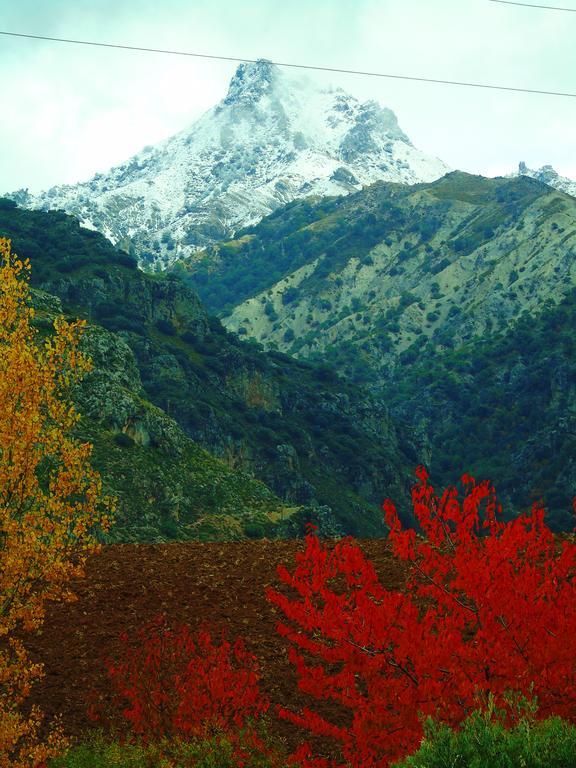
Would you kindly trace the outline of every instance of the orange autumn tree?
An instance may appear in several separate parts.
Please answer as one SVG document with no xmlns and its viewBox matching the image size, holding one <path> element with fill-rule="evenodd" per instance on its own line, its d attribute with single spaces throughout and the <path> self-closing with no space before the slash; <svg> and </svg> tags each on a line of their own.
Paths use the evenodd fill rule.
<svg viewBox="0 0 576 768">
<path fill-rule="evenodd" d="M 71 433 L 80 418 L 69 400 L 71 387 L 90 369 L 90 361 L 78 348 L 84 322 L 69 323 L 59 317 L 54 323 L 55 333 L 41 342 L 32 323 L 35 310 L 30 306 L 29 265 L 11 253 L 10 241 L 0 237 L 0 768 L 31 768 L 60 752 L 66 743 L 58 726 L 42 741 L 39 736 L 41 714 L 37 707 L 24 707 L 32 683 L 42 677 L 42 666 L 31 662 L 20 638 L 23 632 L 37 629 L 42 623 L 46 601 L 73 599 L 69 580 L 82 575 L 86 557 L 98 549 L 96 530 L 109 527 L 112 502 L 103 497 L 100 478 L 90 465 L 91 446 L 74 438 Z"/>
</svg>

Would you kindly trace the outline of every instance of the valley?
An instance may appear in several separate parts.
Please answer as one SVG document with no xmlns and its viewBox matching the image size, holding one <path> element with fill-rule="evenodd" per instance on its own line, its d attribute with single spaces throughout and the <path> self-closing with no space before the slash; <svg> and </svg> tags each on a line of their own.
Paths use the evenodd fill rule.
<svg viewBox="0 0 576 768">
<path fill-rule="evenodd" d="M 544 497 L 555 530 L 572 527 L 567 511 L 576 483 L 572 457 L 575 404 L 572 319 L 576 271 L 576 184 L 547 165 L 535 170 L 522 161 L 515 173 L 491 179 L 458 171 L 416 149 L 390 109 L 286 71 L 264 59 L 238 66 L 225 97 L 188 128 L 92 180 L 31 195 L 24 189 L 9 196 L 19 207 L 0 213 L 0 229 L 33 264 L 33 284 L 59 299 L 64 312 L 86 318 L 95 328 L 87 337 L 98 366 L 79 394 L 86 432 L 130 521 L 120 540 L 202 537 L 235 538 L 302 534 L 304 518 L 319 515 L 326 533 L 382 534 L 379 504 L 388 490 L 406 499 L 413 467 L 423 461 L 443 485 L 454 484 L 465 470 L 495 480 L 512 515 Z M 192 451 L 202 451 L 205 482 L 178 481 Z M 121 469 L 127 463 L 138 468 L 137 491 Z M 78 218 L 81 227 L 50 211 L 56 207 Z"/>
</svg>

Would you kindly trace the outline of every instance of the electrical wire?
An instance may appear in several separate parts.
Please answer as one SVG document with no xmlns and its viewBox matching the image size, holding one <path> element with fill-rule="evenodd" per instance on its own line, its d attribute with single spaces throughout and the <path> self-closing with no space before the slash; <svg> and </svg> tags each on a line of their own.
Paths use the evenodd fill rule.
<svg viewBox="0 0 576 768">
<path fill-rule="evenodd" d="M 576 98 L 576 93 L 526 88 L 483 83 L 450 80 L 366 71 L 274 61 L 268 63 L 281 67 L 374 77 L 418 82 L 440 84 L 473 88 L 562 97 Z M 4 31 L 0 31 L 0 35 L 12 37 L 107 48 L 191 57 L 206 59 L 247 63 L 257 63 L 262 60 L 163 49 L 72 39 L 61 38 Z"/>
<path fill-rule="evenodd" d="M 524 7 L 556 11 L 571 12 L 576 13 L 576 8 L 557 7 L 545 5 L 540 5 L 528 3 L 521 2 L 517 2 L 513 0 L 490 0 L 488 1 L 503 4 Z"/>
</svg>

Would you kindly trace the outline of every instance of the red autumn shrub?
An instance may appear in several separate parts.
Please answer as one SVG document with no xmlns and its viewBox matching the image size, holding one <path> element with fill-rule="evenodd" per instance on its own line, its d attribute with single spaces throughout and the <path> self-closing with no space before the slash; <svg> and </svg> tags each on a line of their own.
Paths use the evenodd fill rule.
<svg viewBox="0 0 576 768">
<path fill-rule="evenodd" d="M 313 697 L 337 701 L 349 714 L 349 726 L 329 722 L 311 708 L 298 713 L 281 709 L 279 714 L 312 732 L 337 740 L 345 760 L 355 768 L 381 768 L 416 749 L 421 741 L 423 714 L 455 727 L 492 693 L 496 706 L 512 713 L 509 691 L 537 698 L 541 718 L 554 714 L 576 722 L 576 545 L 570 541 L 557 542 L 544 522 L 544 510 L 536 504 L 531 512 L 506 523 L 499 521 L 500 509 L 490 482 L 477 483 L 469 476 L 463 477 L 464 497 L 450 487 L 438 498 L 423 468 L 417 469 L 418 482 L 412 492 L 414 511 L 423 535 L 404 529 L 390 500 L 383 504 L 393 553 L 407 563 L 408 580 L 404 591 L 389 591 L 382 586 L 371 563 L 349 537 L 330 550 L 310 532 L 293 573 L 281 566 L 278 570 L 281 581 L 290 589 L 289 595 L 269 588 L 267 598 L 282 610 L 287 619 L 277 630 L 291 643 L 290 657 L 296 668 L 299 688 Z M 306 745 L 297 752 L 305 766 L 327 766 L 333 763 L 314 759 Z"/>
<path fill-rule="evenodd" d="M 246 650 L 241 638 L 230 644 L 223 635 L 217 644 L 208 630 L 203 628 L 193 635 L 185 624 L 176 630 L 172 629 L 164 616 L 159 616 L 137 632 L 136 645 L 125 633 L 121 637 L 125 651 L 119 661 L 108 660 L 106 665 L 114 687 L 116 704 L 120 706 L 133 735 L 147 742 L 170 738 L 188 739 L 218 733 L 236 734 L 268 710 L 269 702 L 260 692 L 257 658 Z"/>
</svg>

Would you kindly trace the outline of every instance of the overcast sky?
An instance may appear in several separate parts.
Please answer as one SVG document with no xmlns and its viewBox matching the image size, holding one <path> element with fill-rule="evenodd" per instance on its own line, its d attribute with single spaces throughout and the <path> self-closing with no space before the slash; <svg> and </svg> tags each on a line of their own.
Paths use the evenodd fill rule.
<svg viewBox="0 0 576 768">
<path fill-rule="evenodd" d="M 576 93 L 576 14 L 503 5 L 487 0 L 161 0 L 0 0 L 0 30 L 196 52 L 430 77 L 473 81 Z M 35 192 L 58 183 L 80 181 L 123 161 L 142 148 L 181 130 L 224 95 L 236 64 L 221 62 L 0 37 L 0 68 L 2 88 L 2 118 L 0 122 L 0 193 L 26 187 Z M 500 92 L 346 75 L 310 73 L 311 77 L 340 86 L 362 99 L 372 98 L 396 111 L 400 124 L 416 146 L 445 160 L 451 167 L 493 176 L 512 171 L 522 159 L 532 168 L 551 163 L 561 173 L 576 179 L 576 99 Z M 565 0 L 565 5 L 576 7 L 576 0 Z"/>
</svg>

